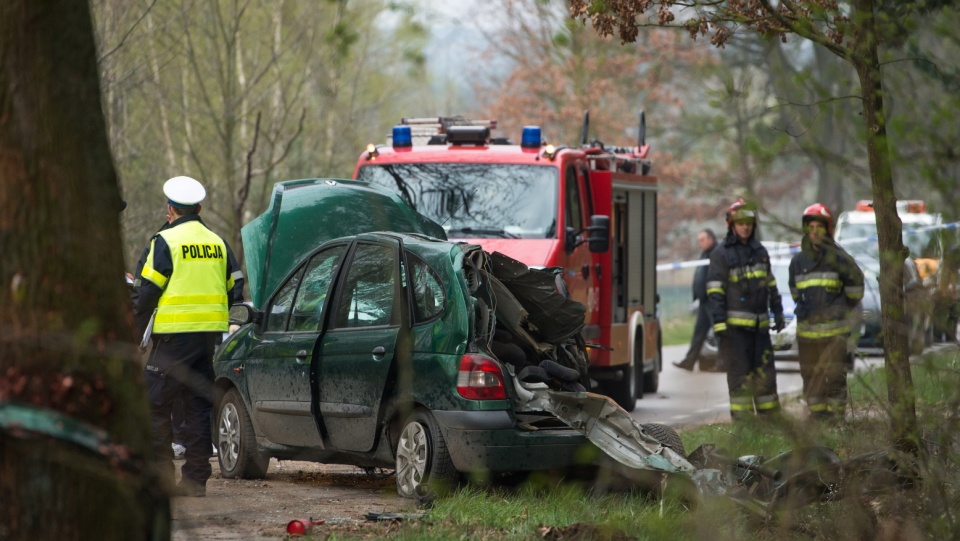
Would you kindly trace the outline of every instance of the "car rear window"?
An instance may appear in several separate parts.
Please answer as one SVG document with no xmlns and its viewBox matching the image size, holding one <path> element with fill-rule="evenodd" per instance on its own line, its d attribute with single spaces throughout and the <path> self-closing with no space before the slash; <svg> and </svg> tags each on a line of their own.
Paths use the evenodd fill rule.
<svg viewBox="0 0 960 541">
<path fill-rule="evenodd" d="M 413 288 L 415 319 L 417 323 L 430 320 L 442 313 L 445 299 L 442 283 L 433 270 L 424 260 L 412 253 L 407 252 L 411 275 L 411 281 Z"/>
</svg>

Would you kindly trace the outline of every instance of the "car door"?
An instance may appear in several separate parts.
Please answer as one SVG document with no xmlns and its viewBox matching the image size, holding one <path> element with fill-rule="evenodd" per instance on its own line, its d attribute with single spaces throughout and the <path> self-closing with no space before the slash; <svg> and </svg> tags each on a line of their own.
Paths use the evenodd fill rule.
<svg viewBox="0 0 960 541">
<path fill-rule="evenodd" d="M 323 335 L 318 351 L 318 397 L 321 416 L 331 445 L 338 449 L 363 452 L 372 448 L 376 439 L 380 406 L 391 371 L 401 322 L 399 241 L 394 239 L 358 241 L 338 287 L 336 308 L 330 314 L 328 330 Z"/>
<path fill-rule="evenodd" d="M 245 368 L 249 396 L 262 434 L 275 443 L 309 447 L 323 446 L 312 408 L 311 377 L 311 364 L 330 290 L 340 262 L 346 250 L 345 244 L 321 250 L 290 276 L 268 305 L 263 337 L 250 356 Z"/>
</svg>

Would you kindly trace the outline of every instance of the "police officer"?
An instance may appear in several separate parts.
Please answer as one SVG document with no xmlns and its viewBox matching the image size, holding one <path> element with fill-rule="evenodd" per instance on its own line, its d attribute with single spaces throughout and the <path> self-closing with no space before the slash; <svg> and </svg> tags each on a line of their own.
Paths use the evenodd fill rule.
<svg viewBox="0 0 960 541">
<path fill-rule="evenodd" d="M 862 299 L 864 292 L 864 275 L 853 258 L 832 240 L 833 216 L 826 206 L 816 202 L 805 209 L 801 220 L 805 233 L 801 243 L 801 251 L 792 258 L 789 268 L 789 288 L 796 303 L 797 331 L 799 358 L 805 398 L 811 416 L 843 419 L 847 398 L 846 368 L 847 346 L 850 334 L 850 312 Z"/>
<path fill-rule="evenodd" d="M 768 253 L 756 237 L 758 219 L 756 206 L 740 199 L 729 207 L 726 217 L 728 232 L 724 240 L 711 254 L 707 280 L 707 292 L 714 331 L 719 341 L 719 354 L 726 363 L 731 416 L 735 420 L 756 414 L 768 414 L 780 411 L 772 344 L 769 333 L 770 324 L 769 311 L 774 314 L 775 328 L 778 332 L 785 327 L 781 300 L 772 271 Z"/>
<path fill-rule="evenodd" d="M 172 477 L 171 414 L 175 398 L 183 398 L 186 421 L 184 444 L 186 448 L 185 461 L 181 468 L 182 478 L 174 493 L 187 496 L 205 496 L 205 482 L 210 477 L 212 388 L 213 375 L 212 356 L 223 332 L 228 331 L 228 306 L 242 300 L 243 276 L 234 255 L 225 241 L 206 227 L 198 215 L 206 192 L 202 185 L 192 178 L 180 176 L 168 180 L 162 188 L 166 196 L 169 226 L 152 237 L 146 261 L 141 269 L 136 312 L 141 331 L 145 333 L 152 322 L 152 347 L 144 370 L 151 408 L 153 446 L 162 472 Z"/>
</svg>

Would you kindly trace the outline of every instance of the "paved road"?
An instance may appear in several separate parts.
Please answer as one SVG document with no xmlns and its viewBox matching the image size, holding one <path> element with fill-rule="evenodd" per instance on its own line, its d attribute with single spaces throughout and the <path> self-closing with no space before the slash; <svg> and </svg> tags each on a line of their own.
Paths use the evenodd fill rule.
<svg viewBox="0 0 960 541">
<path fill-rule="evenodd" d="M 657 393 L 646 393 L 631 415 L 642 423 L 655 422 L 677 427 L 729 421 L 729 404 L 725 373 L 686 371 L 673 366 L 672 362 L 681 360 L 688 348 L 684 346 L 668 346 L 663 348 L 664 364 Z M 802 381 L 796 361 L 777 361 L 778 375 L 778 392 L 782 397 L 799 394 L 802 390 Z M 882 357 L 869 357 L 856 360 L 856 369 L 882 364 Z"/>
</svg>

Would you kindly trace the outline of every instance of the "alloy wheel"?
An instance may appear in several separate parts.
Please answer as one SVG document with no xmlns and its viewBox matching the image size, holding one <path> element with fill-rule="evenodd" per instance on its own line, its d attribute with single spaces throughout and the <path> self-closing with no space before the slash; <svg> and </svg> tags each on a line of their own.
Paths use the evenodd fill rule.
<svg viewBox="0 0 960 541">
<path fill-rule="evenodd" d="M 218 441 L 217 445 L 219 456 L 221 463 L 225 469 L 232 470 L 236 468 L 239 459 L 240 447 L 240 418 L 236 407 L 233 403 L 228 401 L 222 406 L 218 428 Z"/>
<path fill-rule="evenodd" d="M 429 456 L 429 441 L 426 427 L 418 422 L 411 422 L 404 427 L 398 442 L 396 456 L 396 472 L 398 491 L 402 497 L 413 497 L 417 486 L 424 482 Z"/>
</svg>

